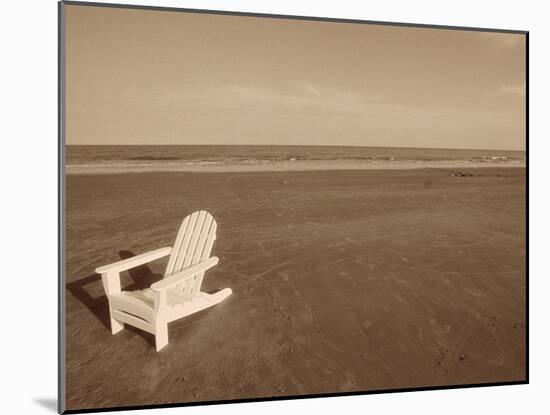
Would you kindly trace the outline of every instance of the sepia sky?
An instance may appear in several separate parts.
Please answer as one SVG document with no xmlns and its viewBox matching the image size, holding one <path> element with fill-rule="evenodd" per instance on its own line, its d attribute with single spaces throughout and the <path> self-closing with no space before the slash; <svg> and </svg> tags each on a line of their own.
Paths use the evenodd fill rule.
<svg viewBox="0 0 550 415">
<path fill-rule="evenodd" d="M 67 144 L 298 144 L 501 149 L 525 150 L 525 35 L 387 26 L 150 11 L 73 5 L 66 8 L 67 116 Z"/>
</svg>

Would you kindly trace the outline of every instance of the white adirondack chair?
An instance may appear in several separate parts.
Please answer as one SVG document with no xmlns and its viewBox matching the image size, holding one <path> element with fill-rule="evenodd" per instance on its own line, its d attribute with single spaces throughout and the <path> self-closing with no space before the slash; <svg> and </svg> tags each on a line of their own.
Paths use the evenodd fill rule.
<svg viewBox="0 0 550 415">
<path fill-rule="evenodd" d="M 185 218 L 180 227 L 174 246 L 159 249 L 111 264 L 97 268 L 96 272 L 100 274 L 109 303 L 111 328 L 112 334 L 119 332 L 128 324 L 155 335 L 156 351 L 160 350 L 168 344 L 168 323 L 220 303 L 232 293 L 229 287 L 212 294 L 199 291 L 203 280 L 204 272 L 218 263 L 218 257 L 209 257 L 215 240 L 217 225 L 211 214 L 205 211 L 193 212 Z M 136 267 L 168 255 L 170 256 L 164 278 L 147 289 L 135 291 L 121 291 L 120 272 Z"/>
</svg>

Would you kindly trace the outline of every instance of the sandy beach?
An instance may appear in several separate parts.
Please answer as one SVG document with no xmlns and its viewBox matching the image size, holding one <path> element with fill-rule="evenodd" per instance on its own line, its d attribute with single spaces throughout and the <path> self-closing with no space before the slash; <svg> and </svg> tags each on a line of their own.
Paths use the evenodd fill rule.
<svg viewBox="0 0 550 415">
<path fill-rule="evenodd" d="M 526 343 L 525 168 L 501 167 L 468 169 L 432 168 L 379 170 L 369 169 L 318 171 L 189 172 L 183 171 L 112 174 L 86 174 L 85 170 L 66 175 L 67 380 L 67 409 L 75 409 L 252 398 L 525 380 L 526 374 Z M 204 289 L 233 288 L 233 295 L 220 305 L 169 325 L 169 345 L 159 353 L 155 352 L 153 336 L 130 327 L 113 336 L 109 330 L 107 302 L 96 267 L 160 247 L 172 245 L 181 220 L 194 210 L 209 210 L 218 221 L 218 237 L 212 253 L 220 258 L 220 264 L 206 274 Z M 145 288 L 162 277 L 167 260 L 160 260 L 122 274 L 123 289 Z"/>
</svg>

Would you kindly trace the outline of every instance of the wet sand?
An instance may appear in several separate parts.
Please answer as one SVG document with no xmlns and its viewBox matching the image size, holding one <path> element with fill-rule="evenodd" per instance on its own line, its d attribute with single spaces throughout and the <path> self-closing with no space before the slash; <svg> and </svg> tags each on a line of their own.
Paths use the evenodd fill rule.
<svg viewBox="0 0 550 415">
<path fill-rule="evenodd" d="M 249 398 L 525 380 L 526 363 L 525 298 L 525 170 L 521 168 L 462 169 L 473 176 L 452 176 L 452 169 L 442 169 L 219 173 L 168 172 L 102 175 L 67 175 L 67 409 L 74 409 Z M 108 305 L 95 267 L 173 243 L 180 222 L 189 212 L 202 209 L 210 211 L 218 222 L 218 237 L 212 253 L 220 258 L 220 264 L 206 274 L 204 289 L 231 287 L 234 295 L 215 307 L 169 325 L 169 345 L 159 353 L 155 352 L 153 336 L 130 327 L 113 336 L 108 329 Z M 126 289 L 144 288 L 160 278 L 168 260 L 161 260 L 123 274 L 122 281 Z"/>
</svg>

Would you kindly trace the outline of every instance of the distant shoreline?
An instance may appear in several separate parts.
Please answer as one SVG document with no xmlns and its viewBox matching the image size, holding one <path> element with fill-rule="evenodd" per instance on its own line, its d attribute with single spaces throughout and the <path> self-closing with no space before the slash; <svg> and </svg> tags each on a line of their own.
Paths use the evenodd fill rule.
<svg viewBox="0 0 550 415">
<path fill-rule="evenodd" d="M 112 174 L 158 172 L 228 173 L 233 172 L 260 172 L 305 171 L 348 170 L 399 170 L 437 168 L 456 169 L 456 170 L 474 168 L 493 168 L 497 167 L 504 168 L 523 168 L 527 165 L 524 160 L 489 161 L 403 161 L 342 161 L 338 160 L 330 161 L 281 161 L 262 164 L 249 164 L 197 163 L 148 163 L 90 164 L 66 164 L 66 175 L 95 174 Z"/>
</svg>

